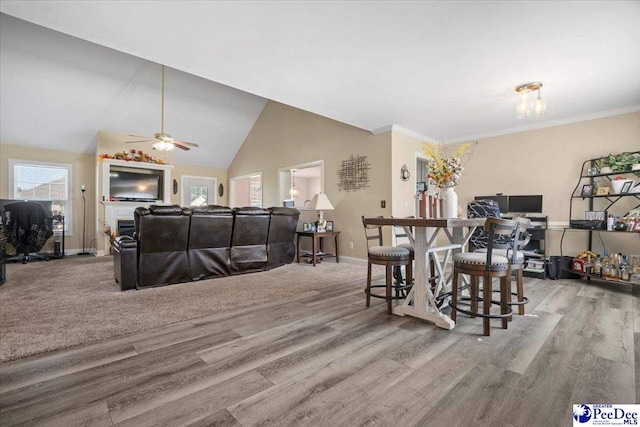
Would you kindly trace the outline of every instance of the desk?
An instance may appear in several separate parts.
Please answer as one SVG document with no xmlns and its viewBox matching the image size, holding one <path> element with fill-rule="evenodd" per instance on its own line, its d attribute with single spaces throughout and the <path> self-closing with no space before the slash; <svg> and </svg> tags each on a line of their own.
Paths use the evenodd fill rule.
<svg viewBox="0 0 640 427">
<path fill-rule="evenodd" d="M 318 249 L 322 252 L 322 239 L 325 237 L 334 237 L 336 263 L 340 263 L 339 262 L 338 237 L 340 233 L 339 231 L 311 232 L 313 231 L 304 231 L 300 232 L 296 232 L 297 239 L 296 244 L 297 258 L 297 262 L 300 263 L 300 237 L 312 237 L 312 262 L 314 267 L 317 265 Z M 334 256 L 331 254 L 320 254 L 320 256 Z"/>
<path fill-rule="evenodd" d="M 401 316 L 408 315 L 434 322 L 439 327 L 449 330 L 455 328 L 455 322 L 446 314 L 440 311 L 434 295 L 429 286 L 430 272 L 427 256 L 427 251 L 433 247 L 439 234 L 443 232 L 452 244 L 459 244 L 463 249 L 474 231 L 479 226 L 483 226 L 486 218 L 444 218 L 438 219 L 426 218 L 365 218 L 365 223 L 373 225 L 384 225 L 401 226 L 406 230 L 415 252 L 415 264 L 414 275 L 415 283 L 402 305 L 394 307 L 393 313 Z M 410 227 L 415 231 L 412 235 Z"/>
</svg>

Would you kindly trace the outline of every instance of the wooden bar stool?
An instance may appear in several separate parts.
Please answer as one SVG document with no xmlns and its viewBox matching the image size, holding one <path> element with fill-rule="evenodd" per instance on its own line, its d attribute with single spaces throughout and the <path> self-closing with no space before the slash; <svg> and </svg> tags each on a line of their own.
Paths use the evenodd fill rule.
<svg viewBox="0 0 640 427">
<path fill-rule="evenodd" d="M 404 299 L 400 292 L 408 289 L 411 285 L 412 277 L 409 277 L 411 270 L 409 266 L 411 262 L 410 251 L 405 248 L 383 245 L 382 226 L 376 225 L 368 225 L 363 215 L 362 220 L 365 232 L 368 254 L 367 284 L 365 289 L 366 299 L 366 307 L 370 307 L 370 297 L 381 298 L 387 300 L 387 314 L 392 314 L 392 301 L 395 299 Z M 385 285 L 371 285 L 372 264 L 384 265 L 386 272 Z M 397 283 L 394 287 L 393 282 L 393 267 L 403 265 L 407 266 L 407 284 Z M 386 290 L 385 295 L 378 295 L 371 292 L 371 288 L 377 288 L 384 286 Z M 373 240 L 378 241 L 378 246 L 370 246 L 369 242 Z M 392 288 L 396 287 L 396 296 L 392 296 Z"/>
<path fill-rule="evenodd" d="M 490 336 L 490 318 L 502 318 L 502 328 L 507 329 L 507 319 L 511 316 L 512 311 L 508 304 L 510 300 L 509 289 L 509 277 L 510 273 L 509 262 L 507 257 L 494 254 L 493 248 L 495 237 L 501 235 L 511 236 L 516 227 L 517 221 L 494 218 L 486 218 L 485 229 L 488 233 L 487 253 L 460 253 L 453 255 L 454 267 L 452 287 L 452 298 L 449 305 L 452 309 L 451 316 L 452 320 L 456 320 L 457 311 L 473 316 L 483 317 L 483 335 Z M 458 291 L 459 274 L 466 274 L 471 276 L 471 298 L 458 298 Z M 500 279 L 500 301 L 492 301 L 492 280 L 495 276 Z M 481 276 L 483 280 L 483 298 L 478 298 L 478 283 Z M 459 302 L 469 300 L 471 304 L 470 310 L 462 309 Z M 491 314 L 491 304 L 500 305 L 500 314 Z M 478 313 L 478 300 L 483 302 L 483 313 Z"/>
<path fill-rule="evenodd" d="M 518 306 L 518 315 L 525 315 L 525 309 L 524 305 L 528 303 L 528 299 L 524 295 L 524 287 L 523 270 L 525 262 L 525 257 L 522 251 L 524 247 L 528 244 L 531 238 L 530 234 L 525 231 L 530 227 L 531 219 L 524 217 L 515 218 L 517 223 L 512 242 L 509 244 L 509 248 L 500 248 L 496 249 L 494 243 L 494 254 L 504 256 L 508 258 L 510 267 L 509 282 L 510 301 L 509 306 Z M 516 283 L 516 292 L 511 292 L 511 277 L 512 273 L 515 277 Z M 486 253 L 486 248 L 475 250 L 479 253 Z M 513 301 L 513 296 L 516 296 L 517 300 Z M 511 248 L 516 248 L 514 252 Z"/>
</svg>

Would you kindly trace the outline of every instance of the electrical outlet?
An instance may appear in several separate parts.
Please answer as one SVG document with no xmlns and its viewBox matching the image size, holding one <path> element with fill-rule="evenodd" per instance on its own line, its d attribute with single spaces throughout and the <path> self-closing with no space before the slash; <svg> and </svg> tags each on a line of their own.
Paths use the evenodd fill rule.
<svg viewBox="0 0 640 427">
<path fill-rule="evenodd" d="M 386 202 L 385 200 L 381 200 L 381 208 L 386 208 Z"/>
<path fill-rule="evenodd" d="M 354 243 L 352 242 L 348 242 L 348 248 L 351 250 L 355 249 L 354 248 Z"/>
</svg>

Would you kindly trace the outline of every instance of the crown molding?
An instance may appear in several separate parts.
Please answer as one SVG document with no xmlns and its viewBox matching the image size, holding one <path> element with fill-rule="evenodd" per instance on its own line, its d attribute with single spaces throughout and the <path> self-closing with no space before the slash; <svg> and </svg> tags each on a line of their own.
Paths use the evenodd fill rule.
<svg viewBox="0 0 640 427">
<path fill-rule="evenodd" d="M 524 132 L 534 130 L 591 120 L 609 117 L 636 112 L 640 112 L 640 105 L 636 105 L 617 109 L 604 111 L 595 113 L 555 120 L 542 122 L 515 128 L 510 128 L 497 131 L 484 133 L 449 139 L 443 142 L 448 143 L 456 143 L 505 135 Z"/>
<path fill-rule="evenodd" d="M 402 134 L 419 140 L 423 142 L 440 142 L 438 139 L 407 129 L 395 124 L 391 124 L 383 127 L 371 130 L 371 133 L 378 134 L 390 131 L 397 132 Z"/>
</svg>

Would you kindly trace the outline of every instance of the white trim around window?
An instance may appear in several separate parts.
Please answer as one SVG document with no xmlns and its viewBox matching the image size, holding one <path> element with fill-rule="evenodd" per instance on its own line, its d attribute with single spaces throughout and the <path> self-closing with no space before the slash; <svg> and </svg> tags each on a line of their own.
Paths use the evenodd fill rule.
<svg viewBox="0 0 640 427">
<path fill-rule="evenodd" d="M 17 183 L 15 177 L 15 172 L 16 166 L 30 167 L 29 166 L 66 170 L 66 192 L 65 197 L 56 198 L 55 200 L 60 200 L 64 202 L 65 227 L 65 234 L 69 236 L 73 235 L 72 231 L 73 217 L 73 201 L 71 196 L 72 192 L 72 183 L 73 169 L 71 164 L 17 159 L 9 159 L 8 178 L 8 190 L 9 198 L 23 200 L 52 200 L 52 198 L 26 198 L 17 196 Z"/>
</svg>

